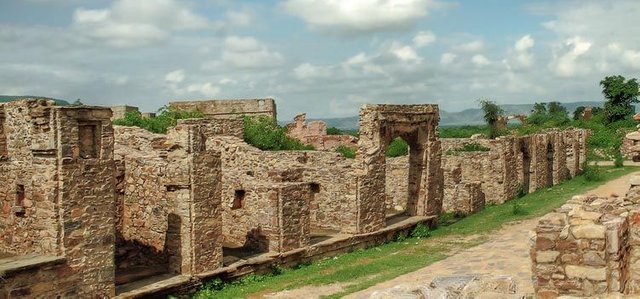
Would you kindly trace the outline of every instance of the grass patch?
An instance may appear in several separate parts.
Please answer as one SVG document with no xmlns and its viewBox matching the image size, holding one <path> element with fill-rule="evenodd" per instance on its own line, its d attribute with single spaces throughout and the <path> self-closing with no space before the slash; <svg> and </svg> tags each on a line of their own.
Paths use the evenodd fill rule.
<svg viewBox="0 0 640 299">
<path fill-rule="evenodd" d="M 262 150 L 276 151 L 279 150 L 314 150 L 314 147 L 310 145 L 306 145 L 295 139 L 291 138 L 287 135 L 287 128 L 279 125 L 274 118 L 263 116 L 251 117 L 245 116 L 243 120 L 244 122 L 244 141 Z"/>
<path fill-rule="evenodd" d="M 461 236 L 489 233 L 498 229 L 507 222 L 541 216 L 560 206 L 573 195 L 581 194 L 600 185 L 605 181 L 611 180 L 640 169 L 640 167 L 625 167 L 621 168 L 599 167 L 602 172 L 603 181 L 590 181 L 583 175 L 550 188 L 542 189 L 500 205 L 487 205 L 484 210 L 463 218 L 458 218 L 451 214 L 443 214 L 440 218 L 441 225 L 435 229 L 429 230 L 424 227 L 416 227 L 409 236 L 397 237 L 396 241 L 378 246 L 341 255 L 310 264 L 305 264 L 293 269 L 282 269 L 278 275 L 252 275 L 237 281 L 231 282 L 222 287 L 217 283 L 213 283 L 214 289 L 204 288 L 195 294 L 195 298 L 241 298 L 258 293 L 262 294 L 311 285 L 324 285 L 334 283 L 345 283 L 343 291 L 338 294 L 333 294 L 328 298 L 338 298 L 347 294 L 361 290 L 406 273 L 414 271 L 446 258 L 446 254 L 456 248 L 466 248 L 479 244 L 481 238 L 473 240 L 461 241 Z"/>
</svg>

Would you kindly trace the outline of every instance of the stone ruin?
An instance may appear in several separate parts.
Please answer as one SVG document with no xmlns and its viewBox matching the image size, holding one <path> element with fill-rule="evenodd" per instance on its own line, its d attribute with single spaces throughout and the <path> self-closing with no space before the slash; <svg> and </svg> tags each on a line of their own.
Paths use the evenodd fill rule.
<svg viewBox="0 0 640 299">
<path fill-rule="evenodd" d="M 527 191 L 551 185 L 578 173 L 583 160 L 585 132 L 579 130 L 559 131 L 525 137 L 480 141 L 491 151 L 456 155 L 442 154 L 467 141 L 439 139 L 437 133 L 439 113 L 436 105 L 363 105 L 360 114 L 360 137 L 355 160 L 330 151 L 263 151 L 243 142 L 243 121 L 237 116 L 260 114 L 276 106 L 259 100 L 209 107 L 205 102 L 186 105 L 182 109 L 197 107 L 210 117 L 182 120 L 165 134 L 155 134 L 136 127 L 111 126 L 111 109 L 98 107 L 58 107 L 45 100 L 26 99 L 0 105 L 0 166 L 5 183 L 0 189 L 1 212 L 0 227 L 4 233 L 0 241 L 0 297 L 135 297 L 190 292 L 214 277 L 230 279 L 251 273 L 259 273 L 274 265 L 291 265 L 385 242 L 408 232 L 419 223 L 433 225 L 444 210 L 469 214 L 481 209 L 485 202 L 502 202 L 512 197 L 519 182 L 528 182 Z M 409 156 L 395 158 L 385 158 L 386 147 L 397 136 L 409 143 Z M 239 112 L 228 107 L 243 107 L 256 110 Z"/>
<path fill-rule="evenodd" d="M 270 98 L 265 98 L 261 99 L 244 99 L 222 100 L 179 101 L 169 102 L 169 108 L 179 111 L 188 111 L 199 110 L 208 118 L 234 118 L 246 116 L 258 116 L 262 115 L 274 118 L 276 118 L 276 105 L 274 99 Z"/>
<path fill-rule="evenodd" d="M 308 145 L 312 145 L 317 150 L 325 150 L 332 151 L 341 146 L 345 146 L 350 148 L 354 148 L 357 146 L 358 138 L 350 135 L 328 135 L 325 121 L 313 121 L 306 124 L 306 114 L 300 114 L 294 117 L 294 122 L 286 124 L 288 136 Z"/>
<path fill-rule="evenodd" d="M 635 297 L 640 296 L 640 211 L 640 177 L 636 177 L 631 183 L 631 188 L 625 197 L 614 197 L 576 196 L 555 211 L 544 216 L 537 225 L 530 252 L 535 291 L 538 298 L 554 298 L 560 296 L 586 296 L 590 297 L 622 294 Z"/>
</svg>

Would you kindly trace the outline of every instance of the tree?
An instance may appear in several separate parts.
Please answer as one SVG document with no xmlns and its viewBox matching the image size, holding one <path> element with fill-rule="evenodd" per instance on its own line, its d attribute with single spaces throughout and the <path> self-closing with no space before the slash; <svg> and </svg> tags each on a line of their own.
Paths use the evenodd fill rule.
<svg viewBox="0 0 640 299">
<path fill-rule="evenodd" d="M 640 87 L 636 78 L 626 80 L 626 78 L 620 75 L 614 76 L 606 76 L 599 84 L 603 87 L 602 92 L 607 101 L 604 106 L 604 116 L 605 122 L 610 123 L 624 119 L 629 116 L 634 114 L 635 111 L 633 103 L 638 103 L 638 97 L 640 94 Z"/>
<path fill-rule="evenodd" d="M 577 106 L 573 114 L 573 118 L 574 120 L 578 120 L 580 119 L 583 112 L 586 108 L 585 106 Z"/>
<path fill-rule="evenodd" d="M 536 102 L 533 107 L 532 114 L 542 114 L 546 113 L 546 108 L 545 103 L 538 103 Z"/>
<path fill-rule="evenodd" d="M 499 118 L 504 114 L 504 110 L 491 100 L 486 99 L 484 100 L 480 100 L 481 108 L 484 113 L 484 118 L 489 127 L 490 131 L 490 138 L 494 138 L 498 136 L 498 131 L 497 122 Z"/>
<path fill-rule="evenodd" d="M 82 103 L 81 99 L 78 98 L 78 99 L 71 104 L 69 105 L 72 106 L 84 106 L 84 103 Z"/>
<path fill-rule="evenodd" d="M 568 113 L 567 110 L 561 103 L 554 101 L 547 103 L 547 107 L 549 114 L 558 115 L 565 115 L 565 117 Z"/>
</svg>

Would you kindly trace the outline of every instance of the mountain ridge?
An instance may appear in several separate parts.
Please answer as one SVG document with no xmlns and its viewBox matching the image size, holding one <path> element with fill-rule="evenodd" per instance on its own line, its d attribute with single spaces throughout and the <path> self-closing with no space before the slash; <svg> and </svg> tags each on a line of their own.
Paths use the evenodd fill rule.
<svg viewBox="0 0 640 299">
<path fill-rule="evenodd" d="M 450 126 L 475 125 L 484 124 L 483 113 L 480 108 L 471 108 L 456 112 L 449 112 L 444 110 L 440 110 L 440 126 Z M 349 117 L 316 119 L 309 118 L 307 121 L 321 120 L 325 121 L 328 127 L 335 127 L 339 129 L 351 130 L 359 128 L 358 127 L 359 116 L 353 116 Z M 524 114 L 529 114 L 533 108 L 533 104 L 506 104 L 499 106 L 505 111 L 505 115 Z M 574 112 L 577 107 L 582 106 L 602 107 L 605 101 L 577 101 L 579 102 L 560 103 L 566 108 L 570 115 Z"/>
</svg>

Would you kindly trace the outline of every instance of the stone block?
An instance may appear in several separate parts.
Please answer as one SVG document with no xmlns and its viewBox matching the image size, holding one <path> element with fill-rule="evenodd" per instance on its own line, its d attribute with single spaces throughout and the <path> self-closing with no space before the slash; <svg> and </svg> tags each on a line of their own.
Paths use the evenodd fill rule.
<svg viewBox="0 0 640 299">
<path fill-rule="evenodd" d="M 551 263 L 555 262 L 557 258 L 560 254 L 560 252 L 556 251 L 540 251 L 536 252 L 536 262 L 541 263 Z"/>
<path fill-rule="evenodd" d="M 565 272 L 568 278 L 578 278 L 587 279 L 595 281 L 605 281 L 607 277 L 606 273 L 606 267 L 601 267 L 597 268 L 572 265 L 567 265 L 565 268 Z"/>
<path fill-rule="evenodd" d="M 605 227 L 601 225 L 591 224 L 585 224 L 583 225 L 571 226 L 571 232 L 576 239 L 605 239 Z"/>
</svg>

